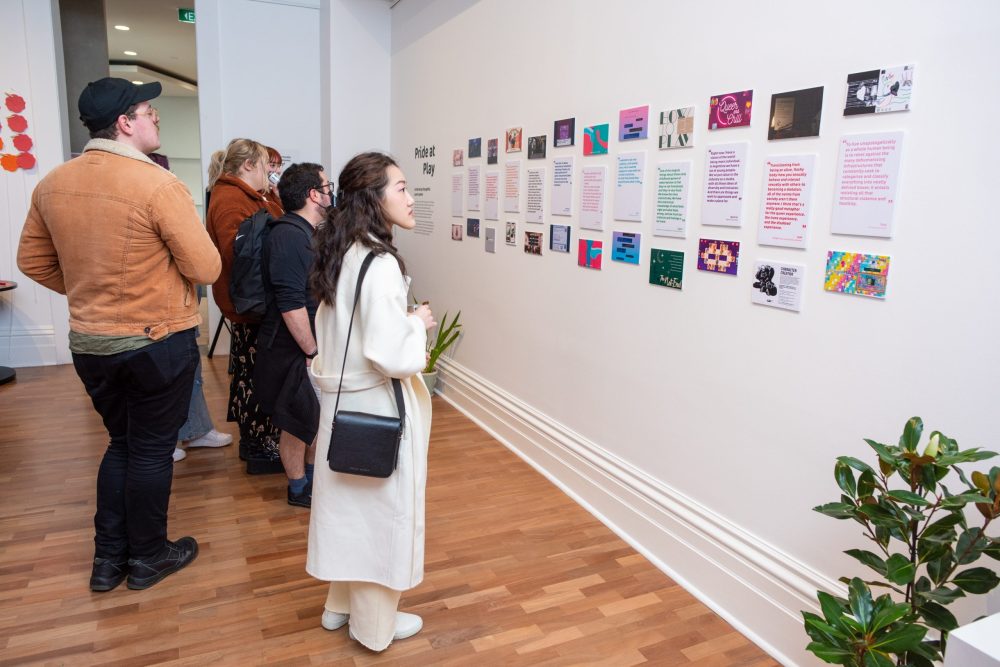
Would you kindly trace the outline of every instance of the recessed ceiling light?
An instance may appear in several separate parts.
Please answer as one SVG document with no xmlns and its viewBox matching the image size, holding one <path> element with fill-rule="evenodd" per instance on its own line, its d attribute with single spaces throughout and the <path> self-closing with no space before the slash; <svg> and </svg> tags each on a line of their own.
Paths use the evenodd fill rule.
<svg viewBox="0 0 1000 667">
<path fill-rule="evenodd" d="M 116 25 L 113 27 L 117 30 L 124 31 L 129 31 L 130 27 L 126 25 Z"/>
<path fill-rule="evenodd" d="M 137 52 L 128 50 L 124 51 L 123 50 L 124 55 L 131 56 L 137 56 Z"/>
<path fill-rule="evenodd" d="M 143 81 L 139 80 L 133 80 L 132 83 L 138 85 L 143 85 L 144 83 Z"/>
</svg>

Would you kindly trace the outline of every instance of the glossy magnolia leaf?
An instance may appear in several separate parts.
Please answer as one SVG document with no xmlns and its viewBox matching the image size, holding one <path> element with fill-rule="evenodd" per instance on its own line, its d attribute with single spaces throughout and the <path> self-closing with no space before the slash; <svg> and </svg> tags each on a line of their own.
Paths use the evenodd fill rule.
<svg viewBox="0 0 1000 667">
<path fill-rule="evenodd" d="M 845 612 L 845 607 L 838 599 L 831 595 L 818 590 L 817 595 L 825 621 L 834 626 L 839 625 Z"/>
<path fill-rule="evenodd" d="M 849 586 L 849 592 L 848 603 L 854 617 L 858 622 L 863 630 L 867 631 L 870 627 L 872 616 L 873 601 L 871 593 L 866 584 L 860 578 L 853 578 Z"/>
<path fill-rule="evenodd" d="M 894 500 L 905 503 L 925 507 L 931 504 L 922 495 L 906 490 L 890 490 L 886 495 Z"/>
<path fill-rule="evenodd" d="M 851 639 L 849 635 L 820 618 L 814 614 L 807 612 L 803 612 L 804 624 L 807 634 L 816 641 L 834 644 Z"/>
<path fill-rule="evenodd" d="M 962 533 L 959 537 L 958 542 L 955 548 L 955 553 L 959 564 L 962 565 L 971 563 L 978 559 L 990 544 L 980 528 L 974 528 Z"/>
<path fill-rule="evenodd" d="M 839 519 L 847 519 L 854 518 L 856 510 L 855 506 L 847 503 L 827 503 L 813 508 L 813 510 L 827 516 Z"/>
<path fill-rule="evenodd" d="M 988 476 L 980 471 L 974 471 L 971 476 L 972 481 L 976 488 L 985 495 L 989 493 L 990 489 L 990 484 Z"/>
<path fill-rule="evenodd" d="M 995 560 L 1000 560 L 1000 541 L 992 540 L 990 546 L 984 550 L 984 554 L 991 558 Z"/>
<path fill-rule="evenodd" d="M 928 630 L 924 626 L 916 624 L 904 624 L 897 628 L 874 640 L 871 645 L 872 647 L 888 653 L 901 653 L 905 651 L 910 650 L 920 643 Z"/>
<path fill-rule="evenodd" d="M 884 577 L 887 570 L 885 561 L 876 554 L 870 551 L 854 549 L 844 551 L 844 553 L 852 557 L 871 568 Z"/>
<path fill-rule="evenodd" d="M 895 667 L 896 663 L 887 655 L 879 652 L 870 651 L 865 654 L 863 663 L 864 667 Z"/>
<path fill-rule="evenodd" d="M 929 540 L 918 539 L 918 558 L 920 562 L 927 562 L 939 559 L 950 551 L 950 544 L 946 543 Z"/>
<path fill-rule="evenodd" d="M 951 496 L 941 500 L 941 507 L 946 508 L 959 508 L 971 502 L 973 503 L 982 502 L 987 499 L 980 494 L 969 492 Z"/>
<path fill-rule="evenodd" d="M 984 460 L 995 457 L 998 453 L 986 450 L 979 450 L 978 447 L 955 453 L 942 456 L 938 459 L 938 464 L 948 466 L 960 463 L 974 462 Z"/>
<path fill-rule="evenodd" d="M 839 487 L 852 499 L 856 497 L 856 485 L 853 472 L 849 466 L 839 461 L 835 465 L 835 478 Z"/>
<path fill-rule="evenodd" d="M 876 451 L 880 459 L 888 463 L 895 464 L 897 460 L 897 457 L 894 452 L 890 450 L 888 446 L 869 439 L 865 439 L 865 442 Z"/>
<path fill-rule="evenodd" d="M 918 613 L 930 627 L 946 632 L 953 630 L 958 627 L 958 623 L 955 617 L 951 612 L 941 605 L 933 602 L 926 602 L 918 607 Z"/>
<path fill-rule="evenodd" d="M 964 592 L 960 589 L 956 588 L 949 588 L 946 586 L 942 586 L 930 591 L 919 592 L 919 596 L 927 600 L 946 605 L 961 597 L 965 596 Z"/>
<path fill-rule="evenodd" d="M 948 552 L 943 556 L 933 561 L 927 562 L 927 571 L 929 576 L 937 587 L 944 583 L 944 579 L 948 574 L 954 564 L 954 560 L 950 547 Z"/>
<path fill-rule="evenodd" d="M 910 612 L 910 607 L 906 604 L 901 603 L 897 604 L 891 604 L 878 610 L 873 617 L 871 631 L 873 633 L 901 619 Z"/>
<path fill-rule="evenodd" d="M 982 567 L 968 569 L 959 573 L 953 578 L 952 582 L 966 592 L 976 594 L 983 594 L 990 591 L 1000 583 L 1000 578 L 992 570 Z"/>
<path fill-rule="evenodd" d="M 913 581 L 916 572 L 915 565 L 909 561 L 906 557 L 900 554 L 893 554 L 886 562 L 887 571 L 885 577 L 892 582 L 899 585 L 904 585 Z"/>
<path fill-rule="evenodd" d="M 869 471 L 873 471 L 872 467 L 866 463 L 856 458 L 848 456 L 837 457 L 837 461 L 841 462 L 862 473 Z"/>
<path fill-rule="evenodd" d="M 923 423 L 921 417 L 911 417 L 905 425 L 903 433 L 900 439 L 900 446 L 906 451 L 912 452 L 917 449 L 923 428 Z"/>
<path fill-rule="evenodd" d="M 814 654 L 823 661 L 835 664 L 849 664 L 849 661 L 853 659 L 854 653 L 850 649 L 837 646 L 832 646 L 816 642 L 811 642 L 807 645 L 806 649 Z"/>
<path fill-rule="evenodd" d="M 858 476 L 857 485 L 857 498 L 864 498 L 871 497 L 876 487 L 876 483 L 874 471 L 868 470 L 863 472 Z"/>
</svg>

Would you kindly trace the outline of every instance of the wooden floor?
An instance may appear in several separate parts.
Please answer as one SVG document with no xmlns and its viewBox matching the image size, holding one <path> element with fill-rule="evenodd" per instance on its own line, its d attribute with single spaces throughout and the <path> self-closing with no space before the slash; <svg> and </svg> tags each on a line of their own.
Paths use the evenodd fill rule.
<svg viewBox="0 0 1000 667">
<path fill-rule="evenodd" d="M 429 468 L 425 581 L 402 597 L 401 608 L 423 615 L 424 631 L 375 655 L 349 639 L 345 629 L 327 633 L 319 624 L 327 586 L 304 573 L 308 511 L 286 505 L 283 476 L 246 476 L 233 446 L 215 450 L 193 450 L 175 469 L 170 515 L 170 536 L 194 535 L 202 547 L 197 562 L 147 591 L 116 590 L 98 595 L 88 591 L 96 474 L 106 434 L 71 366 L 19 370 L 17 383 L 0 387 L 0 664 L 93 665 L 513 665 L 776 665 L 773 660 L 693 598 L 532 469 L 442 400 L 436 397 Z M 227 381 L 224 357 L 204 364 L 206 395 L 218 428 L 235 433 L 234 425 L 223 422 Z"/>
</svg>

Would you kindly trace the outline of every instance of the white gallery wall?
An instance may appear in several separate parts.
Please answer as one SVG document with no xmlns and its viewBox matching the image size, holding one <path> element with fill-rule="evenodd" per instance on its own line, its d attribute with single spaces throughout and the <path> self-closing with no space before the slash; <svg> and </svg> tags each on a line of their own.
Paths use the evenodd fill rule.
<svg viewBox="0 0 1000 667">
<path fill-rule="evenodd" d="M 483 424 L 776 657 L 788 664 L 813 664 L 798 612 L 812 605 L 815 588 L 837 588 L 836 577 L 862 573 L 841 550 L 865 547 L 858 526 L 823 517 L 809 508 L 839 498 L 832 472 L 836 455 L 874 459 L 863 437 L 894 443 L 913 414 L 967 446 L 999 447 L 991 415 L 997 394 L 1000 318 L 994 256 L 999 245 L 989 110 L 1000 104 L 995 68 L 1000 5 L 988 0 L 959 2 L 944 18 L 932 2 L 744 3 L 727 0 L 712 3 L 491 0 L 403 1 L 392 9 L 392 147 L 420 200 L 433 203 L 433 232 L 398 234 L 418 299 L 429 299 L 437 314 L 461 309 L 466 334 L 443 370 L 444 396 Z M 838 147 L 842 135 L 896 130 L 905 132 L 895 226 L 891 239 L 833 234 L 830 230 Z M 816 154 L 811 226 L 806 249 L 766 247 L 756 243 L 765 162 L 771 155 Z M 742 228 L 701 225 L 707 147 L 730 142 L 749 142 Z M 845 118 L 843 108 L 848 73 L 914 63 L 913 110 Z M 830 249 L 892 256 L 885 300 L 823 291 L 823 273 Z M 766 141 L 771 94 L 817 86 L 825 87 L 819 138 Z M 656 165 L 692 161 L 687 237 L 653 237 Z M 801 313 L 751 304 L 755 259 L 805 264 Z M 469 165 L 502 172 L 499 221 L 469 210 L 464 191 L 462 217 L 451 217 L 451 177 L 460 172 L 466 185 Z M 645 151 L 645 190 L 641 223 L 613 220 L 616 153 Z M 709 132 L 707 119 L 710 96 L 747 89 L 755 91 L 752 126 Z M 579 229 L 581 168 L 607 166 L 604 232 Z M 693 148 L 661 152 L 656 143 L 659 111 L 690 105 L 697 107 Z M 737 277 L 698 272 L 695 265 L 699 236 L 741 241 L 742 249 Z M 685 252 L 683 290 L 649 285 L 650 247 Z M 573 217 L 550 215 L 552 159 L 574 157 Z M 650 104 L 650 138 L 621 144 L 617 139 L 619 109 Z M 545 224 L 525 223 L 526 169 L 545 167 Z M 610 261 L 611 231 L 642 233 L 639 266 Z M 503 165 L 520 159 L 520 214 L 503 213 Z M 604 267 L 599 271 L 577 267 L 576 238 L 604 240 Z M 610 154 L 583 156 L 583 127 L 610 123 Z M 553 121 L 576 118 L 576 146 L 552 148 Z M 550 223 L 572 225 L 571 253 L 548 250 Z M 481 136 L 483 157 L 452 167 L 452 151 Z M 483 237 L 452 241 L 450 225 L 480 218 Z M 527 137 L 548 136 L 547 159 L 527 160 Z M 523 127 L 524 152 L 504 153 L 504 130 Z M 543 231 L 543 256 L 524 253 L 524 231 Z M 485 164 L 489 138 L 500 138 L 499 165 Z M 504 245 L 505 222 L 517 223 L 517 247 Z M 965 622 L 986 610 L 983 599 L 965 605 Z M 496 253 L 485 253 L 485 228 L 496 228 Z M 435 157 L 415 157 L 419 147 L 435 147 Z"/>
<path fill-rule="evenodd" d="M 9 93 L 21 96 L 27 103 L 22 113 L 28 124 L 26 132 L 33 141 L 32 153 L 36 159 L 35 167 L 27 170 L 0 171 L 0 278 L 17 282 L 17 289 L 0 293 L 0 365 L 29 366 L 69 362 L 68 340 L 68 310 L 65 298 L 24 277 L 16 267 L 16 250 L 34 187 L 44 174 L 68 157 L 68 135 L 62 119 L 62 54 L 56 1 L 0 0 L 0 16 L 5 17 L 4 39 L 0 39 L 0 105 Z M 15 153 L 8 121 L 11 112 L 4 106 L 0 106 L 0 138 L 5 145 L 0 153 Z"/>
</svg>

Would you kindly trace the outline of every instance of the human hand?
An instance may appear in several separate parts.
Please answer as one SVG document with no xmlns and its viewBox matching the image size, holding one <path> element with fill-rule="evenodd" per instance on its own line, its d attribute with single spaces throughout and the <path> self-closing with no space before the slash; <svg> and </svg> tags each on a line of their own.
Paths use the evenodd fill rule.
<svg viewBox="0 0 1000 667">
<path fill-rule="evenodd" d="M 431 329 L 437 325 L 430 307 L 426 303 L 417 307 L 413 310 L 412 314 L 421 320 L 427 330 Z"/>
</svg>

